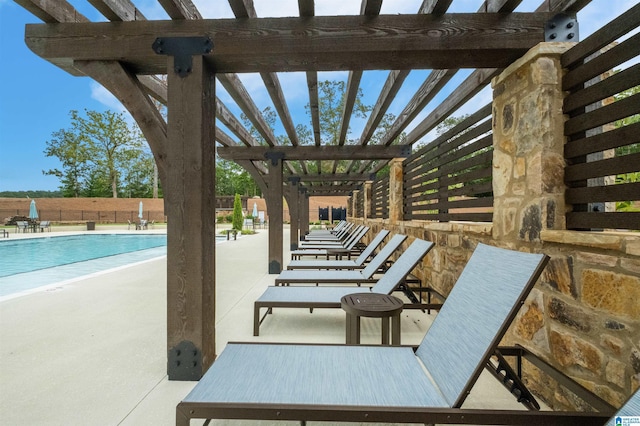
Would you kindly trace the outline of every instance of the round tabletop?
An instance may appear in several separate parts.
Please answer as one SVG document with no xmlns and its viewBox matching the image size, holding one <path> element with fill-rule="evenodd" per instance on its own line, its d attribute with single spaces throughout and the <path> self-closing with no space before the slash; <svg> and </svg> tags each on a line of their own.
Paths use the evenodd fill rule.
<svg viewBox="0 0 640 426">
<path fill-rule="evenodd" d="M 403 308 L 403 302 L 398 298 L 390 295 L 375 293 L 355 293 L 341 297 L 341 308 L 347 313 L 352 315 L 368 317 L 387 317 L 392 316 L 401 312 Z"/>
</svg>

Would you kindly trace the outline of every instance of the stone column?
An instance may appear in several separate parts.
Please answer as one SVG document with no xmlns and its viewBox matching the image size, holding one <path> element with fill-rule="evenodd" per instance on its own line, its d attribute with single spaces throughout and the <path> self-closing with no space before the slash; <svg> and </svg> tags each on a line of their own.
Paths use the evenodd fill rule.
<svg viewBox="0 0 640 426">
<path fill-rule="evenodd" d="M 389 223 L 392 225 L 403 220 L 404 215 L 403 206 L 403 163 L 404 159 L 400 158 L 390 160 L 389 200 Z"/>
<path fill-rule="evenodd" d="M 364 184 L 364 219 L 371 217 L 371 206 L 372 186 L 373 182 L 371 181 L 366 181 Z"/>
<path fill-rule="evenodd" d="M 575 43 L 541 43 L 506 69 L 492 81 L 493 92 L 493 169 L 494 212 L 493 221 L 493 237 L 500 240 L 539 242 L 542 230 L 565 230 L 564 173 L 565 165 L 563 151 L 565 141 L 564 128 L 562 78 L 563 72 L 559 57 Z"/>
<path fill-rule="evenodd" d="M 360 191 L 355 189 L 352 193 L 351 203 L 351 207 L 352 217 L 357 219 L 358 215 L 357 202 Z"/>
</svg>

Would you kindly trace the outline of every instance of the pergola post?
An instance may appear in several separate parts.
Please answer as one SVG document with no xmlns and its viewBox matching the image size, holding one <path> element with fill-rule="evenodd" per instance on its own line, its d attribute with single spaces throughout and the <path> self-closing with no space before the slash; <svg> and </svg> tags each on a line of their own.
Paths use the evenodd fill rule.
<svg viewBox="0 0 640 426">
<path fill-rule="evenodd" d="M 290 184 L 289 189 L 289 197 L 288 201 L 289 203 L 290 225 L 290 250 L 295 250 L 298 248 L 299 232 L 299 220 L 300 216 L 299 201 L 299 185 L 300 177 L 290 177 L 289 180 Z"/>
<path fill-rule="evenodd" d="M 283 263 L 283 163 L 283 154 L 275 152 L 268 156 L 268 175 L 266 178 L 268 191 L 265 195 L 265 200 L 267 204 L 267 209 L 269 213 L 269 257 L 268 274 L 278 274 L 282 271 Z"/>
<path fill-rule="evenodd" d="M 391 225 L 403 220 L 404 211 L 403 210 L 403 163 L 404 159 L 400 158 L 396 158 L 390 161 L 389 197 L 389 220 Z"/>
<path fill-rule="evenodd" d="M 173 58 L 169 57 L 168 88 L 168 138 L 165 180 L 163 184 L 168 221 L 167 234 L 167 329 L 168 353 L 168 376 L 170 380 L 199 380 L 215 359 L 215 143 L 215 74 L 208 69 L 202 56 L 194 56 L 190 74 L 179 76 L 173 69 Z"/>
<path fill-rule="evenodd" d="M 299 191 L 299 201 L 298 205 L 300 230 L 300 240 L 303 240 L 305 235 L 309 234 L 309 196 L 306 188 L 300 186 Z"/>
</svg>

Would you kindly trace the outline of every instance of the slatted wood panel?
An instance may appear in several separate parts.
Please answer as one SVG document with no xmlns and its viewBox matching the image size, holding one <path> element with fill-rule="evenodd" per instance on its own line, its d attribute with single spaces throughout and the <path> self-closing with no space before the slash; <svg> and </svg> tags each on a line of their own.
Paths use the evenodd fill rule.
<svg viewBox="0 0 640 426">
<path fill-rule="evenodd" d="M 492 162 L 493 150 L 492 146 L 491 105 L 489 104 L 414 153 L 404 161 L 404 220 L 424 220 L 447 221 L 455 220 L 478 221 L 491 221 L 493 206 L 492 177 Z"/>
<path fill-rule="evenodd" d="M 569 117 L 565 124 L 565 135 L 569 138 L 564 150 L 566 159 L 565 180 L 567 185 L 566 202 L 572 206 L 572 211 L 566 216 L 568 229 L 640 229 L 640 94 L 638 90 L 640 83 L 640 34 L 626 36 L 640 26 L 640 5 L 637 5 L 564 54 L 561 63 L 569 70 L 563 79 L 563 88 L 569 92 L 562 109 Z"/>
<path fill-rule="evenodd" d="M 370 217 L 386 219 L 389 217 L 389 176 L 387 176 L 375 181 L 372 185 L 371 196 L 371 206 Z"/>
</svg>

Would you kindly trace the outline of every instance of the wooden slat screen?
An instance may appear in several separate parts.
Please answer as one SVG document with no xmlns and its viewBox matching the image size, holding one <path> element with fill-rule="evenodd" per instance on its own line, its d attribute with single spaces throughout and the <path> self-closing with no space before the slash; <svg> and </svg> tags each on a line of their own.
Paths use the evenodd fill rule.
<svg viewBox="0 0 640 426">
<path fill-rule="evenodd" d="M 388 218 L 389 202 L 389 177 L 387 176 L 377 180 L 372 184 L 371 191 L 371 195 L 370 218 L 379 218 L 386 219 Z"/>
<path fill-rule="evenodd" d="M 640 63 L 640 34 L 626 36 L 640 26 L 640 5 L 636 5 L 597 32 L 562 55 L 562 64 L 568 71 L 563 79 L 563 89 L 569 93 L 564 102 L 563 111 L 568 117 L 565 126 L 565 135 L 568 139 L 565 148 L 565 157 L 567 164 L 565 171 L 566 201 L 573 209 L 566 215 L 567 229 L 640 229 Z"/>
<path fill-rule="evenodd" d="M 492 169 L 493 148 L 492 143 L 491 103 L 470 116 L 411 155 L 403 162 L 404 178 L 404 220 L 465 221 L 491 222 L 493 214 Z"/>
</svg>

